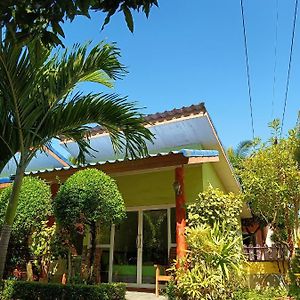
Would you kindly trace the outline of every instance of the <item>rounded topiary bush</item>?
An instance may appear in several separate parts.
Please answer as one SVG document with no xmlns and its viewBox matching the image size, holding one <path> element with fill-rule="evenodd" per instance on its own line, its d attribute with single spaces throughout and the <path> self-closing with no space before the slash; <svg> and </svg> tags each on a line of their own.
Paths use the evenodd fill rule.
<svg viewBox="0 0 300 300">
<path fill-rule="evenodd" d="M 42 226 L 42 222 L 47 220 L 49 216 L 53 214 L 51 199 L 51 191 L 49 186 L 42 180 L 37 178 L 29 177 L 25 177 L 22 183 L 16 215 L 13 226 L 13 234 L 17 234 L 17 233 L 21 236 L 27 233 L 31 233 L 33 230 Z M 5 215 L 12 189 L 11 186 L 3 190 L 0 194 L 0 228 L 3 223 Z"/>
<path fill-rule="evenodd" d="M 100 256 L 96 257 L 95 254 L 96 249 L 97 225 L 102 224 L 109 225 L 119 223 L 125 216 L 125 207 L 123 199 L 114 180 L 103 172 L 96 169 L 85 169 L 74 174 L 61 186 L 54 202 L 54 206 L 55 216 L 58 222 L 64 231 L 68 233 L 68 241 L 69 247 L 76 249 L 77 253 L 82 253 L 83 240 L 80 241 L 78 234 L 82 237 L 89 231 L 91 247 L 89 249 L 89 260 L 88 264 L 81 269 L 89 270 L 89 274 L 86 275 L 89 282 L 99 282 L 100 278 L 99 271 L 100 261 L 99 263 Z"/>
<path fill-rule="evenodd" d="M 13 268 L 17 265 L 24 265 L 30 259 L 32 255 L 29 243 L 30 238 L 34 232 L 40 232 L 44 230 L 44 224 L 53 213 L 51 194 L 50 187 L 41 179 L 30 177 L 25 177 L 23 180 L 19 196 L 19 200 L 15 218 L 12 229 L 12 233 L 9 244 L 9 248 L 7 260 L 7 269 Z M 12 190 L 11 186 L 3 190 L 0 194 L 0 229 L 4 221 L 6 211 Z"/>
<path fill-rule="evenodd" d="M 103 172 L 96 169 L 85 169 L 74 174 L 61 186 L 54 202 L 54 208 L 56 220 L 63 226 L 68 227 L 80 223 L 86 223 L 88 224 L 92 222 L 109 223 L 119 223 L 125 216 L 125 207 L 123 199 L 114 180 Z"/>
</svg>

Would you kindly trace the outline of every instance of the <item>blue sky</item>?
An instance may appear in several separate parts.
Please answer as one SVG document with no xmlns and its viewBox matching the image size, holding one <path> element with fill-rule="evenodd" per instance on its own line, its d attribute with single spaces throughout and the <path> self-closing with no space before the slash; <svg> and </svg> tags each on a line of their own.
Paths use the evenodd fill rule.
<svg viewBox="0 0 300 300">
<path fill-rule="evenodd" d="M 96 43 L 102 40 L 109 42 L 116 42 L 122 53 L 121 62 L 128 67 L 129 74 L 122 80 L 117 82 L 113 91 L 122 95 L 128 95 L 130 100 L 137 101 L 146 113 L 153 113 L 204 101 L 225 147 L 235 146 L 242 140 L 251 138 L 251 130 L 249 102 L 248 98 L 240 6 L 240 0 L 220 0 L 159 0 L 160 7 L 153 9 L 148 20 L 143 14 L 134 14 L 135 30 L 131 35 L 121 14 L 114 16 L 104 30 L 100 30 L 105 14 L 92 15 L 92 20 L 81 17 L 70 23 L 64 24 L 66 36 L 65 44 L 69 46 L 75 43 L 91 40 Z M 270 132 L 266 124 L 273 118 L 282 116 L 289 52 L 291 37 L 294 0 L 279 0 L 278 49 L 275 94 L 273 99 L 273 82 L 276 11 L 276 0 L 245 0 L 245 8 L 252 88 L 255 135 L 267 139 Z M 300 18 L 298 18 L 289 94 L 284 125 L 284 132 L 293 127 L 296 121 L 300 102 L 300 38 Z M 92 84 L 84 84 L 81 88 L 86 91 L 108 91 L 103 88 Z M 274 105 L 272 110 L 272 100 Z"/>
</svg>

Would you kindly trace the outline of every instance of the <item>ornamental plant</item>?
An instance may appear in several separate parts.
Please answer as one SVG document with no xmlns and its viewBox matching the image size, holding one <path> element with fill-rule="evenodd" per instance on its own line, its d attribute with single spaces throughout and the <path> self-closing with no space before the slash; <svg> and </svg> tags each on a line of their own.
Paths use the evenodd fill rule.
<svg viewBox="0 0 300 300">
<path fill-rule="evenodd" d="M 125 207 L 123 199 L 118 189 L 116 182 L 110 177 L 101 171 L 94 169 L 85 169 L 74 174 L 61 186 L 54 202 L 54 210 L 55 216 L 59 225 L 70 233 L 78 232 L 84 235 L 88 230 L 91 238 L 91 246 L 89 256 L 89 280 L 95 280 L 99 275 L 99 268 L 94 268 L 94 264 L 96 244 L 96 239 L 97 225 L 103 224 L 107 225 L 112 223 L 116 224 L 125 218 Z"/>
<path fill-rule="evenodd" d="M 45 229 L 43 225 L 53 213 L 50 187 L 43 181 L 37 178 L 30 177 L 26 177 L 23 181 L 21 188 L 19 199 L 19 202 L 14 223 L 12 230 L 12 237 L 10 241 L 9 248 L 10 249 L 9 254 L 8 266 L 14 267 L 19 264 L 22 265 L 29 261 L 33 254 L 30 247 L 30 243 L 32 234 L 41 233 Z M 3 225 L 4 217 L 9 201 L 12 190 L 11 186 L 3 190 L 0 194 L 0 227 Z"/>
<path fill-rule="evenodd" d="M 152 140 L 152 134 L 144 125 L 145 120 L 133 102 L 128 102 L 126 98 L 114 94 L 92 93 L 83 93 L 77 86 L 83 82 L 92 82 L 96 84 L 112 87 L 114 81 L 126 73 L 124 68 L 119 61 L 120 52 L 115 46 L 104 43 L 100 43 L 93 47 L 76 45 L 70 50 L 59 51 L 55 55 L 50 51 L 38 46 L 41 55 L 37 55 L 33 43 L 24 48 L 12 43 L 4 43 L 0 49 L 0 150 L 0 173 L 10 160 L 14 160 L 16 167 L 12 191 L 0 235 L 0 279 L 2 278 L 10 236 L 18 204 L 20 189 L 25 171 L 38 150 L 45 151 L 46 147 L 50 145 L 53 139 L 66 139 L 74 141 L 78 147 L 78 162 L 83 163 L 86 155 L 90 153 L 91 148 L 88 140 L 92 130 L 92 124 L 100 125 L 110 136 L 114 151 L 127 157 L 134 157 L 147 155 L 147 149 L 146 142 Z"/>
<path fill-rule="evenodd" d="M 199 193 L 195 201 L 187 207 L 188 224 L 191 228 L 197 226 L 200 224 L 207 224 L 211 226 L 216 222 L 220 224 L 225 224 L 227 229 L 231 231 L 235 232 L 240 229 L 240 215 L 243 203 L 241 195 L 237 195 L 232 193 L 227 194 L 220 190 L 216 188 L 209 187 L 206 191 Z"/>
<path fill-rule="evenodd" d="M 189 249 L 185 258 L 179 262 L 179 267 L 174 266 L 173 270 L 175 274 L 177 299 L 187 299 L 191 300 L 202 299 L 214 300 L 231 299 L 234 291 L 241 285 L 242 279 L 242 266 L 244 262 L 244 257 L 241 248 L 241 237 L 232 235 L 227 229 L 227 225 L 224 221 L 221 225 L 217 222 L 212 226 L 207 224 L 203 224 L 187 228 L 186 233 L 187 241 Z"/>
<path fill-rule="evenodd" d="M 236 195 L 232 193 L 226 194 L 220 190 L 210 187 L 205 191 L 200 193 L 194 203 L 187 206 L 187 223 L 186 234 L 188 249 L 186 257 L 173 266 L 172 270 L 175 276 L 175 282 L 171 284 L 168 291 L 172 294 L 170 298 L 175 299 L 203 299 L 212 300 L 231 299 L 233 293 L 243 282 L 242 266 L 245 261 L 242 249 L 242 243 L 240 231 L 240 214 L 242 206 L 242 200 L 240 195 Z"/>
</svg>

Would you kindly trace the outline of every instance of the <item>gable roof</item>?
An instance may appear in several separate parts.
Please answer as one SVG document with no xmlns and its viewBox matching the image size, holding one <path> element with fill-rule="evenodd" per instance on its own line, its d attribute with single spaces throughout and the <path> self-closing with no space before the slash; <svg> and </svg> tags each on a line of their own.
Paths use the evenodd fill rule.
<svg viewBox="0 0 300 300">
<path fill-rule="evenodd" d="M 232 168 L 210 117 L 203 102 L 198 104 L 171 110 L 160 113 L 151 114 L 145 117 L 146 122 L 145 126 L 154 134 L 155 138 L 154 143 L 147 142 L 147 146 L 150 154 L 155 154 L 159 153 L 179 150 L 185 148 L 209 150 L 215 150 L 219 152 L 219 162 L 213 166 L 217 174 L 222 181 L 226 190 L 236 192 L 240 191 L 240 186 L 233 172 Z M 91 152 L 93 154 L 85 156 L 87 163 L 95 163 L 101 161 L 105 161 L 114 160 L 123 157 L 125 153 L 120 153 L 118 157 L 114 152 L 109 135 L 103 127 L 96 126 L 93 130 L 90 140 L 91 147 L 96 150 Z M 73 141 L 67 140 L 60 144 L 75 158 L 78 154 L 78 146 Z"/>
</svg>

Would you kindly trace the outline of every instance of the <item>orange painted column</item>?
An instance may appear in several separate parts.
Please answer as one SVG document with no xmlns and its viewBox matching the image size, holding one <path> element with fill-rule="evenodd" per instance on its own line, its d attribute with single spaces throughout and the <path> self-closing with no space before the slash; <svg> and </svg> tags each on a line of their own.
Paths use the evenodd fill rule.
<svg viewBox="0 0 300 300">
<path fill-rule="evenodd" d="M 184 170 L 183 166 L 182 166 L 175 169 L 175 181 L 174 186 L 176 198 L 176 232 L 177 254 L 177 258 L 180 259 L 184 257 L 186 253 L 187 247 L 187 245 L 185 235 L 186 218 L 185 203 L 184 179 Z"/>
</svg>

